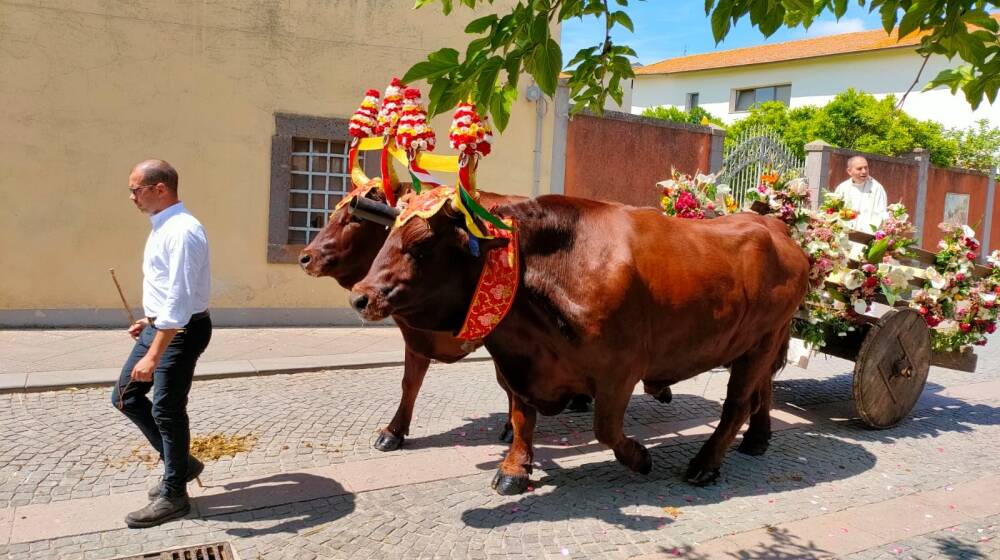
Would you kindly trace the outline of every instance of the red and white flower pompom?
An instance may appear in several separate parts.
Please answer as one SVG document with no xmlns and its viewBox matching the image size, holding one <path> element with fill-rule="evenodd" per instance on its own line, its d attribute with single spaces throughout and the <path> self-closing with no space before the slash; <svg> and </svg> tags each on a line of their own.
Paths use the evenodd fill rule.
<svg viewBox="0 0 1000 560">
<path fill-rule="evenodd" d="M 430 151 L 434 149 L 436 140 L 435 134 L 427 122 L 427 114 L 422 104 L 419 90 L 415 88 L 409 88 L 405 90 L 403 104 L 396 131 L 396 144 L 407 150 L 425 150 Z"/>
<path fill-rule="evenodd" d="M 377 124 L 379 93 L 376 89 L 369 89 L 359 107 L 352 116 L 349 122 L 349 135 L 359 138 L 365 138 L 374 136 Z"/>
<path fill-rule="evenodd" d="M 460 103 L 454 114 L 449 133 L 450 144 L 452 148 L 470 155 L 478 153 L 484 156 L 491 152 L 492 131 L 486 119 L 481 117 L 477 112 L 474 104 L 468 103 Z"/>
<path fill-rule="evenodd" d="M 377 126 L 375 131 L 377 135 L 392 134 L 396 126 L 402 108 L 403 96 L 403 91 L 406 87 L 399 78 L 394 77 L 386 88 L 381 107 L 378 113 L 377 122 Z"/>
</svg>

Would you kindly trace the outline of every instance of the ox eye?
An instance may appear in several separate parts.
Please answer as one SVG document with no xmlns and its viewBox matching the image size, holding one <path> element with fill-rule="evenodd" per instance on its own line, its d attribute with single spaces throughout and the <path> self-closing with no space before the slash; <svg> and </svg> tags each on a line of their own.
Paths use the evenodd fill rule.
<svg viewBox="0 0 1000 560">
<path fill-rule="evenodd" d="M 419 245 L 408 248 L 406 252 L 409 256 L 415 260 L 420 260 L 424 258 L 425 254 L 424 248 Z"/>
</svg>

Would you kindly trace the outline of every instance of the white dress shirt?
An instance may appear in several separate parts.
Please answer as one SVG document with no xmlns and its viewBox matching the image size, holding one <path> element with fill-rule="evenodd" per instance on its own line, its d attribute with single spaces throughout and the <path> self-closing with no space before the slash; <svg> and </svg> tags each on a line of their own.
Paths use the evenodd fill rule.
<svg viewBox="0 0 1000 560">
<path fill-rule="evenodd" d="M 152 229 L 145 245 L 143 263 L 143 302 L 144 312 L 147 317 L 155 317 L 154 327 L 161 329 L 172 329 L 184 327 L 194 313 L 205 311 L 208 307 L 210 292 L 210 274 L 208 242 L 203 226 L 196 218 L 189 213 L 180 201 L 158 213 L 151 215 Z"/>
<path fill-rule="evenodd" d="M 873 233 L 872 225 L 876 228 L 880 225 L 887 215 L 887 195 L 882 185 L 870 176 L 864 184 L 855 184 L 852 179 L 847 179 L 836 187 L 835 194 L 842 195 L 846 207 L 855 210 L 858 214 L 855 219 L 846 223 L 854 229 L 867 233 Z"/>
</svg>

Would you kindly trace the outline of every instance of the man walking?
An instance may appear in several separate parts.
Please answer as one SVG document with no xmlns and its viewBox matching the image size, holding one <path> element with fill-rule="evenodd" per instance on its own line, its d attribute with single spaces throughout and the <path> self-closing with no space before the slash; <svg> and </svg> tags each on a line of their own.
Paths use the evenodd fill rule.
<svg viewBox="0 0 1000 560">
<path fill-rule="evenodd" d="M 883 186 L 879 182 L 869 175 L 869 165 L 867 159 L 861 156 L 852 156 L 847 163 L 847 173 L 851 176 L 836 187 L 835 194 L 842 196 L 846 207 L 855 210 L 858 214 L 854 220 L 849 221 L 848 225 L 854 229 L 867 233 L 872 233 L 881 223 L 887 215 L 887 196 Z"/>
<path fill-rule="evenodd" d="M 202 225 L 186 209 L 178 197 L 178 174 L 170 164 L 161 160 L 147 160 L 136 165 L 129 177 L 130 198 L 140 211 L 150 215 L 152 229 L 145 246 L 143 258 L 143 306 L 146 317 L 130 325 L 128 332 L 136 342 L 112 394 L 112 403 L 135 423 L 164 461 L 164 474 L 160 482 L 149 490 L 150 504 L 125 516 L 126 525 L 133 528 L 150 527 L 186 515 L 191 509 L 185 485 L 202 473 L 204 465 L 189 454 L 190 442 L 189 422 L 186 407 L 196 362 L 209 343 L 212 327 L 208 311 L 210 280 L 208 242 Z M 146 396 L 152 388 L 152 400 Z"/>
</svg>

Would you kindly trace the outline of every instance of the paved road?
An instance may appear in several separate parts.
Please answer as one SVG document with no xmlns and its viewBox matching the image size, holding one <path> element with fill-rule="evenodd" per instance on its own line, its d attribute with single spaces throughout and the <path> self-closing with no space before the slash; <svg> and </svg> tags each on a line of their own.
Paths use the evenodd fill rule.
<svg viewBox="0 0 1000 560">
<path fill-rule="evenodd" d="M 648 477 L 629 473 L 592 439 L 590 413 L 543 418 L 538 427 L 538 463 L 531 492 L 519 497 L 499 497 L 488 486 L 502 448 L 493 443 L 506 405 L 488 362 L 433 366 L 419 398 L 412 433 L 404 450 L 386 455 L 370 448 L 376 429 L 389 421 L 399 395 L 399 368 L 338 371 L 196 382 L 190 406 L 194 434 L 252 434 L 258 441 L 251 451 L 210 464 L 202 478 L 211 489 L 196 491 L 198 512 L 185 520 L 143 531 L 125 529 L 117 512 L 130 500 L 136 500 L 160 473 L 132 457 L 143 445 L 135 429 L 110 406 L 106 389 L 0 394 L 0 555 L 21 558 L 105 558 L 210 541 L 232 541 L 242 558 L 539 558 L 720 557 L 742 550 L 743 557 L 988 558 L 998 556 L 1000 505 L 995 502 L 1000 475 L 996 454 L 1000 435 L 1000 352 L 990 348 L 975 374 L 934 369 L 918 411 L 899 427 L 885 431 L 868 431 L 851 419 L 849 362 L 816 360 L 807 372 L 791 367 L 780 375 L 775 396 L 782 422 L 765 457 L 729 454 L 720 484 L 702 490 L 682 483 L 680 476 L 719 413 L 727 374 L 707 374 L 676 386 L 674 402 L 666 406 L 637 393 L 627 413 L 626 430 L 651 443 L 655 469 Z"/>
</svg>

